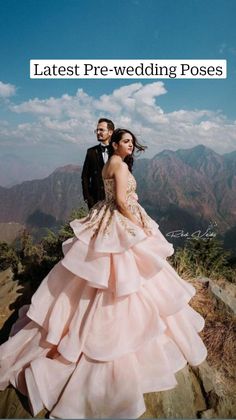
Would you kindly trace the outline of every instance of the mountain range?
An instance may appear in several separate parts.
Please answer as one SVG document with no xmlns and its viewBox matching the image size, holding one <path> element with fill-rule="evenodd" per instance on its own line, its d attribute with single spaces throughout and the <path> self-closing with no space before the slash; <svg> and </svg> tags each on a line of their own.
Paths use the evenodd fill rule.
<svg viewBox="0 0 236 420">
<path fill-rule="evenodd" d="M 188 149 L 180 149 L 176 151 L 164 150 L 150 159 L 136 159 L 134 167 L 134 175 L 137 181 L 137 191 L 140 203 L 153 218 L 157 220 L 163 233 L 172 238 L 180 238 L 187 237 L 196 232 L 204 236 L 210 226 L 214 226 L 219 234 L 228 236 L 232 242 L 232 234 L 236 228 L 236 152 L 221 155 L 202 145 Z M 52 226 L 67 219 L 73 210 L 83 205 L 83 201 L 81 185 L 81 166 L 75 165 L 68 165 L 56 169 L 53 173 L 43 179 L 22 182 L 9 188 L 0 187 L 0 222 L 16 222 L 37 227 Z"/>
</svg>

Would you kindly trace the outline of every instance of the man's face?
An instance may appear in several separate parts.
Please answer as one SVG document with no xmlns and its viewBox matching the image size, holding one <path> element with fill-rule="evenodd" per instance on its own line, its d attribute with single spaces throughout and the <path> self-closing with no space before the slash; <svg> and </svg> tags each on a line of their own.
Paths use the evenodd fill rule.
<svg viewBox="0 0 236 420">
<path fill-rule="evenodd" d="M 108 144 L 110 139 L 113 132 L 113 131 L 108 129 L 107 124 L 106 122 L 100 122 L 102 123 L 98 123 L 96 132 L 97 138 L 97 140 L 103 143 L 107 143 Z"/>
</svg>

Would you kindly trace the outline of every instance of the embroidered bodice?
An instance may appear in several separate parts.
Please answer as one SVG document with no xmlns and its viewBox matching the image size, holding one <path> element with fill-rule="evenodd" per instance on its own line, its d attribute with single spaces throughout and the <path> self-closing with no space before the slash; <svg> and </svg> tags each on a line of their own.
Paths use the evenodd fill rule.
<svg viewBox="0 0 236 420">
<path fill-rule="evenodd" d="M 104 178 L 105 199 L 95 204 L 90 210 L 87 216 L 77 222 L 77 229 L 80 233 L 80 238 L 85 237 L 88 241 L 88 234 L 91 240 L 94 240 L 94 246 L 99 243 L 99 248 L 103 243 L 103 249 L 109 249 L 109 241 L 117 241 L 117 249 L 121 249 L 121 244 L 120 242 L 121 236 L 127 244 L 137 240 L 137 238 L 146 237 L 146 232 L 156 230 L 158 225 L 149 217 L 143 207 L 138 202 L 138 197 L 136 193 L 136 181 L 133 175 L 129 171 L 126 195 L 126 202 L 129 210 L 135 217 L 142 227 L 138 226 L 132 222 L 119 211 L 116 201 L 115 180 L 112 178 Z"/>
<path fill-rule="evenodd" d="M 104 178 L 103 181 L 104 181 L 105 195 L 105 201 L 114 201 L 115 199 L 115 182 L 114 178 Z M 133 200 L 138 200 L 138 195 L 137 197 L 136 190 L 137 184 L 135 179 L 133 175 L 129 172 L 128 179 L 128 184 L 126 193 L 127 195 L 127 201 L 129 202 Z"/>
</svg>

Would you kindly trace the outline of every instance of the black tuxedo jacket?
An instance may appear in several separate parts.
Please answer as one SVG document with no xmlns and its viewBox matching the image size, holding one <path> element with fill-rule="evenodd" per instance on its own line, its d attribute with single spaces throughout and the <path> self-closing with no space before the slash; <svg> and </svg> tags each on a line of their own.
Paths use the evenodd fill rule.
<svg viewBox="0 0 236 420">
<path fill-rule="evenodd" d="M 89 209 L 95 204 L 99 201 L 105 199 L 104 183 L 102 177 L 102 170 L 104 163 L 102 153 L 101 144 L 95 146 L 88 149 L 87 152 L 82 171 L 82 187 L 84 200 L 87 202 Z"/>
</svg>

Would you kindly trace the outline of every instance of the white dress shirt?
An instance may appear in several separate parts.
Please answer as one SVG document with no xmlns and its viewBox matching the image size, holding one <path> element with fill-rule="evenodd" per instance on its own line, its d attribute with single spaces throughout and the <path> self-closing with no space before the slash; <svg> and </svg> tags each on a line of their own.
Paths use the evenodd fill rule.
<svg viewBox="0 0 236 420">
<path fill-rule="evenodd" d="M 106 163 L 109 157 L 108 152 L 109 151 L 105 148 L 107 147 L 101 144 L 102 152 L 104 163 Z"/>
</svg>

